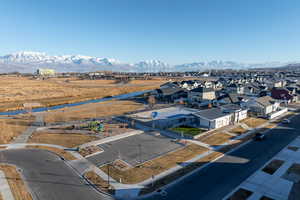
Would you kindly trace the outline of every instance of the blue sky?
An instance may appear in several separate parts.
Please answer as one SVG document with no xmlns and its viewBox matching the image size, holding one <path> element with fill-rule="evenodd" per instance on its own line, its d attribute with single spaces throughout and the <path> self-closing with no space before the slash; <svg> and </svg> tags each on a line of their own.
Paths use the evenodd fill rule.
<svg viewBox="0 0 300 200">
<path fill-rule="evenodd" d="M 76 54 L 115 58 L 127 62 L 134 62 L 142 60 L 157 59 L 174 64 L 198 61 L 221 60 L 227 60 L 251 62 L 274 61 L 300 61 L 300 0 L 294 0 L 171 0 L 57 0 L 1 0 L 0 13 L 0 55 L 18 51 L 42 51 L 52 55 L 71 54 Z"/>
</svg>

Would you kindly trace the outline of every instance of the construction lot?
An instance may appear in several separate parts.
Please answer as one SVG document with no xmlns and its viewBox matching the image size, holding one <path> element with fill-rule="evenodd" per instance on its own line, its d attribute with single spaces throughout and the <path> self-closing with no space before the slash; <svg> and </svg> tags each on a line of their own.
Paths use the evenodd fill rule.
<svg viewBox="0 0 300 200">
<path fill-rule="evenodd" d="M 118 140 L 98 145 L 105 151 L 101 153 L 90 157 L 87 159 L 96 165 L 99 166 L 115 161 L 116 159 L 120 159 L 133 166 L 146 161 L 175 150 L 179 148 L 185 146 L 171 139 L 161 135 L 156 135 L 158 134 L 154 132 L 148 132 L 131 136 Z"/>
<path fill-rule="evenodd" d="M 44 128 L 36 131 L 32 134 L 27 143 L 36 143 L 53 144 L 71 148 L 90 142 L 102 139 L 107 137 L 119 135 L 124 133 L 133 131 L 133 129 L 129 128 L 127 124 L 125 124 L 108 119 L 101 121 L 101 125 L 103 125 L 103 130 L 99 131 L 95 130 L 91 130 L 92 128 L 88 126 L 96 121 L 94 121 L 73 125 L 66 125 L 56 126 L 48 128 Z"/>
</svg>

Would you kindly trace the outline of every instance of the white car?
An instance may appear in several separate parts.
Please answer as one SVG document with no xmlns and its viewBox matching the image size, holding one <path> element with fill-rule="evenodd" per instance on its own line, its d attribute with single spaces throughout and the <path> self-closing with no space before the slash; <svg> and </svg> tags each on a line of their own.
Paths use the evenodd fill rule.
<svg viewBox="0 0 300 200">
<path fill-rule="evenodd" d="M 155 192 L 159 193 L 161 196 L 167 196 L 167 192 L 165 190 L 159 189 Z"/>
</svg>

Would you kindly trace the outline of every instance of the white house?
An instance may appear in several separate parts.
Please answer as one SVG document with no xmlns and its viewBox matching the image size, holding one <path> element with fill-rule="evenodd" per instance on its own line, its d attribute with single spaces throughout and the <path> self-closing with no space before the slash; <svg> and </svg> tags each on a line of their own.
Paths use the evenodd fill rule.
<svg viewBox="0 0 300 200">
<path fill-rule="evenodd" d="M 212 108 L 210 109 L 202 110 L 194 114 L 197 118 L 196 122 L 199 127 L 204 127 L 210 129 L 214 129 L 223 127 L 231 124 L 232 113 L 223 112 L 220 108 Z"/>
<path fill-rule="evenodd" d="M 248 110 L 247 108 L 243 108 L 240 106 L 236 104 L 228 104 L 224 105 L 220 106 L 220 107 L 223 112 L 232 113 L 232 117 L 231 120 L 233 123 L 237 123 L 242 120 L 247 118 L 248 116 Z"/>
<path fill-rule="evenodd" d="M 272 113 L 278 111 L 280 103 L 276 101 L 276 100 L 269 96 L 263 96 L 265 97 L 254 98 L 250 99 L 245 105 L 249 108 L 249 110 L 255 113 L 259 116 L 263 117 L 267 117 Z"/>
</svg>

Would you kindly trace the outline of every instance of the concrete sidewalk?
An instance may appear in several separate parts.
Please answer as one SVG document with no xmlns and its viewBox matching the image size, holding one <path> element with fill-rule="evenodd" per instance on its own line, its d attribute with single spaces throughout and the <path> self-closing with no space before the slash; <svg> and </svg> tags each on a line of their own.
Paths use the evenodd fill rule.
<svg viewBox="0 0 300 200">
<path fill-rule="evenodd" d="M 35 120 L 29 128 L 28 128 L 20 135 L 12 142 L 14 143 L 25 143 L 27 142 L 29 138 L 36 129 L 44 124 L 44 117 L 43 113 L 34 113 L 34 114 L 36 118 Z"/>
<path fill-rule="evenodd" d="M 296 147 L 300 149 L 300 137 L 298 137 L 288 145 L 276 155 L 268 162 L 262 167 L 258 170 L 233 191 L 224 198 L 224 200 L 227 199 L 235 192 L 241 187 L 254 193 L 249 197 L 249 200 L 258 200 L 264 196 L 271 198 L 275 200 L 288 200 L 290 195 L 291 190 L 295 180 L 297 183 L 300 177 L 289 177 L 286 173 L 288 169 L 295 163 L 300 164 L 300 151 L 298 150 L 294 151 L 286 148 L 290 146 Z M 271 162 L 271 161 L 277 159 L 285 162 L 276 170 L 274 174 L 270 174 L 261 170 Z M 296 199 L 300 197 L 294 198 Z"/>
<path fill-rule="evenodd" d="M 0 193 L 3 199 L 4 200 L 14 200 L 14 197 L 11 191 L 10 187 L 8 183 L 5 175 L 3 171 L 0 170 Z"/>
</svg>

